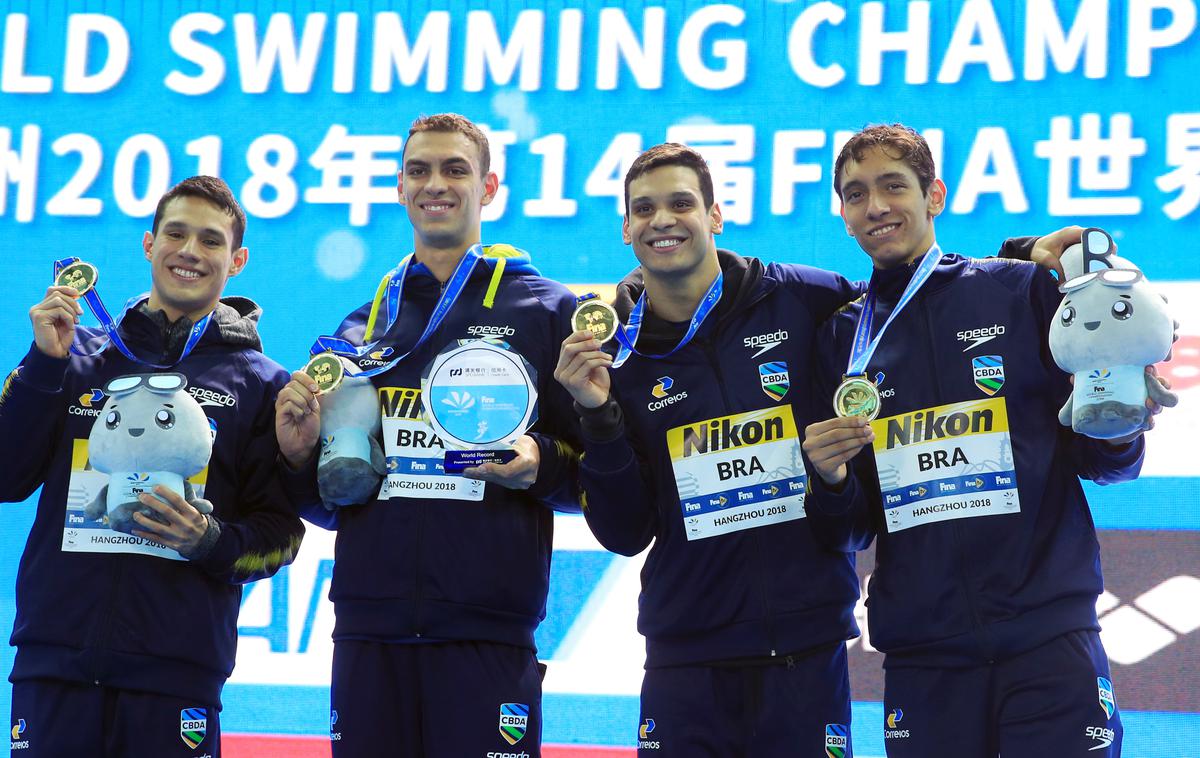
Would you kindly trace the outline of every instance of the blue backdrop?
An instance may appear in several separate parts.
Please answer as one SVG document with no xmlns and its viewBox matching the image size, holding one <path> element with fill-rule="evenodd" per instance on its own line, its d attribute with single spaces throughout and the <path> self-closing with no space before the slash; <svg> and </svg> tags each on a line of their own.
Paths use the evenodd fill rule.
<svg viewBox="0 0 1200 758">
<path fill-rule="evenodd" d="M 486 217 L 485 240 L 523 246 L 546 275 L 580 286 L 614 283 L 635 264 L 619 237 L 621 178 L 638 150 L 668 139 L 695 144 L 711 161 L 727 226 L 719 244 L 752 256 L 818 265 L 865 278 L 869 265 L 836 216 L 829 178 L 833 157 L 849 133 L 870 122 L 903 121 L 927 135 L 951 194 L 937 231 L 944 249 L 989 255 L 1007 235 L 1046 232 L 1070 223 L 1103 226 L 1177 305 L 1182 337 L 1174 362 L 1165 368 L 1185 400 L 1155 430 L 1143 480 L 1107 492 L 1090 488 L 1109 575 L 1127 583 L 1101 598 L 1107 646 L 1118 649 L 1117 694 L 1127 712 L 1127 755 L 1196 755 L 1200 737 L 1197 617 L 1171 608 L 1200 606 L 1200 523 L 1194 451 L 1200 366 L 1200 270 L 1195 241 L 1200 225 L 1200 38 L 1196 0 L 948 0 L 944 2 L 546 2 L 206 2 L 107 0 L 74 3 L 9 0 L 0 16 L 4 29 L 0 79 L 0 274 L 6 296 L 0 315 L 0 365 L 15 366 L 30 343 L 27 308 L 41 299 L 55 258 L 73 254 L 97 264 L 110 308 L 149 285 L 140 243 L 158 197 L 174 182 L 197 173 L 220 173 L 247 208 L 250 264 L 226 291 L 255 298 L 266 310 L 261 329 L 268 353 L 289 366 L 301 364 L 308 344 L 372 294 L 378 278 L 409 250 L 411 233 L 394 191 L 402 138 L 415 115 L 454 110 L 487 125 L 503 190 Z M 538 639 L 547 659 L 547 741 L 630 746 L 634 737 L 640 642 L 632 630 L 638 561 L 621 561 L 599 550 L 576 520 L 560 523 L 550 615 Z M 313 534 L 295 567 L 247 594 L 239 668 L 227 692 L 227 731 L 321 734 L 325 729 L 330 612 L 323 598 L 333 558 L 329 535 Z M 861 641 L 853 645 L 857 691 L 855 738 L 859 753 L 882 755 L 877 657 Z M 0 588 L 12 586 L 33 502 L 7 507 L 0 528 Z M 10 628 L 13 608 L 0 601 L 0 628 Z"/>
</svg>

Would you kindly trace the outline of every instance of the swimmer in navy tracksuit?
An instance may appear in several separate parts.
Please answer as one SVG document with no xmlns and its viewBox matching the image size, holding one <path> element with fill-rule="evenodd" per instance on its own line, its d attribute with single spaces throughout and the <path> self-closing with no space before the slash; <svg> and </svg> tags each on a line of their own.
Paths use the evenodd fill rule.
<svg viewBox="0 0 1200 758">
<path fill-rule="evenodd" d="M 534 758 L 540 754 L 542 666 L 537 661 L 533 633 L 546 612 L 555 510 L 578 510 L 576 455 L 566 441 L 577 435 L 568 395 L 551 379 L 558 348 L 567 331 L 576 298 L 562 285 L 540 277 L 525 254 L 505 244 L 480 248 L 480 213 L 498 189 L 497 175 L 488 169 L 487 139 L 475 125 L 456 114 L 440 114 L 415 121 L 406 144 L 400 195 L 414 229 L 415 254 L 405 276 L 397 321 L 381 337 L 400 362 L 372 378 L 379 393 L 388 472 L 378 496 L 370 502 L 327 511 L 320 502 L 314 461 L 321 416 L 312 379 L 299 371 L 281 393 L 277 424 L 281 450 L 289 465 L 284 482 L 306 519 L 337 531 L 336 566 L 330 592 L 336 616 L 331 697 L 331 744 L 335 758 L 387 756 Z M 440 352 L 481 336 L 503 339 L 536 373 L 540 419 L 530 432 L 517 440 L 518 459 L 506 464 L 486 464 L 453 476 L 440 470 L 445 445 L 425 419 L 421 402 L 423 372 Z M 336 333 L 357 345 L 367 340 L 368 306 L 346 317 Z M 421 338 L 438 305 L 453 301 L 422 342 Z M 450 275 L 460 265 L 473 267 L 464 280 Z"/>
<path fill-rule="evenodd" d="M 1020 755 L 1120 755 L 1122 728 L 1107 659 L 1099 638 L 1095 602 L 1103 587 L 1095 531 L 1079 477 L 1105 484 L 1136 478 L 1145 449 L 1141 433 L 1111 443 L 1082 437 L 1059 425 L 1056 413 L 1070 390 L 1068 377 L 1055 366 L 1048 349 L 1049 323 L 1061 298 L 1049 273 L 1029 263 L 943 255 L 934 240 L 933 219 L 944 206 L 945 188 L 935 177 L 928 147 L 914 131 L 898 126 L 870 127 L 851 139 L 839 157 L 835 173 L 845 224 L 874 262 L 870 293 L 836 314 L 822 329 L 817 354 L 822 363 L 819 396 L 831 399 L 846 369 L 866 301 L 875 303 L 868 336 L 874 337 L 895 314 L 865 366 L 866 376 L 878 378 L 881 411 L 873 425 L 860 417 L 835 418 L 808 426 L 804 449 L 814 472 L 807 508 L 816 534 L 832 547 L 859 549 L 879 540 L 867 601 L 871 645 L 885 653 L 885 743 L 889 758 L 952 755 L 973 758 Z"/>
<path fill-rule="evenodd" d="M 143 245 L 151 267 L 152 292 L 120 318 L 118 333 L 132 357 L 122 354 L 99 327 L 75 327 L 82 307 L 73 288 L 54 285 L 30 311 L 35 343 L 0 391 L 0 457 L 6 468 L 0 480 L 0 502 L 20 502 L 41 485 L 41 494 L 17 575 L 12 708 L 12 753 L 21 757 L 106 756 L 113 758 L 217 758 L 220 754 L 221 690 L 234 665 L 242 584 L 270 576 L 293 559 L 304 532 L 275 475 L 278 450 L 272 428 L 274 397 L 289 375 L 263 354 L 256 324 L 262 310 L 245 298 L 219 298 L 227 280 L 245 266 L 248 252 L 241 243 L 246 218 L 224 182 L 213 177 L 192 177 L 164 194 Z M 214 509 L 207 514 L 162 485 L 139 498 L 158 513 L 158 522 L 136 513 L 132 533 L 114 532 L 110 520 L 88 518 L 84 505 L 110 478 L 93 468 L 88 445 L 94 424 L 116 435 L 158 435 L 158 444 L 170 445 L 170 430 L 180 430 L 169 393 L 146 431 L 123 398 L 106 391 L 114 378 L 127 386 L 185 387 L 201 405 L 214 438 L 206 469 L 190 479 Z M 74 339 L 91 356 L 70 353 Z M 171 364 L 164 373 L 151 364 Z M 197 342 L 187 340 L 201 326 Z"/>
</svg>

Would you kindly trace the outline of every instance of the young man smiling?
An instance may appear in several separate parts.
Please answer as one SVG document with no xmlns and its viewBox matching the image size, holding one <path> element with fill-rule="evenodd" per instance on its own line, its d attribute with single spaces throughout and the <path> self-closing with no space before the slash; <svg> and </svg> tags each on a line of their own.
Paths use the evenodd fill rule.
<svg viewBox="0 0 1200 758">
<path fill-rule="evenodd" d="M 405 146 L 398 193 L 413 229 L 414 256 L 389 277 L 403 286 L 395 321 L 372 332 L 370 303 L 346 317 L 336 333 L 357 346 L 380 338 L 391 356 L 390 366 L 372 378 L 380 393 L 389 473 L 375 501 L 330 512 L 321 505 L 314 479 L 321 406 L 313 379 L 298 371 L 278 399 L 277 430 L 294 499 L 311 521 L 338 531 L 335 573 L 330 594 L 336 615 L 331 703 L 333 754 L 339 758 L 380 755 L 380 750 L 404 756 L 540 755 L 541 671 L 535 654 L 534 631 L 545 612 L 555 509 L 579 510 L 574 487 L 576 456 L 562 440 L 576 438 L 569 398 L 551 379 L 558 346 L 566 334 L 575 299 L 565 287 L 537 276 L 526 255 L 508 246 L 481 247 L 481 212 L 499 189 L 484 133 L 462 115 L 440 114 L 415 120 Z M 468 469 L 460 477 L 441 470 L 444 444 L 421 413 L 421 373 L 440 352 L 479 335 L 500 335 L 535 372 L 541 417 L 537 429 L 516 440 L 517 459 Z M 420 466 L 421 474 L 408 473 L 411 460 Z M 419 479 L 421 496 L 407 495 Z"/>
<path fill-rule="evenodd" d="M 641 692 L 640 756 L 781 756 L 849 749 L 849 694 L 844 641 L 858 633 L 852 615 L 857 583 L 851 556 L 818 548 L 803 517 L 805 474 L 800 461 L 798 431 L 809 418 L 807 356 L 817 324 L 859 290 L 836 274 L 798 265 L 765 264 L 715 247 L 724 226 L 707 165 L 697 152 L 681 145 L 664 144 L 642 153 L 627 173 L 624 242 L 632 246 L 640 266 L 619 285 L 616 308 L 628 328 L 610 377 L 611 359 L 587 332 L 576 332 L 564 342 L 556 377 L 573 394 L 584 425 L 585 454 L 581 468 L 588 523 L 603 546 L 630 556 L 652 544 L 643 572 L 638 628 L 647 639 L 646 672 Z"/>
<path fill-rule="evenodd" d="M 0 392 L 0 453 L 9 468 L 0 485 L 0 501 L 19 501 L 43 486 L 18 576 L 12 708 L 14 753 L 30 756 L 220 756 L 220 692 L 233 667 L 242 583 L 270 575 L 293 558 L 304 530 L 279 487 L 274 468 L 278 453 L 272 428 L 274 397 L 288 373 L 263 355 L 255 326 L 261 311 L 247 298 L 220 298 L 228 279 L 243 270 L 249 256 L 242 242 L 246 218 L 223 181 L 210 177 L 192 177 L 173 187 L 160 201 L 142 248 L 151 270 L 151 294 L 123 314 L 111 340 L 99 328 L 77 326 L 83 310 L 74 287 L 50 286 L 44 299 L 29 310 L 35 343 Z M 206 470 L 193 478 L 203 501 L 160 485 L 138 498 L 156 517 L 135 513 L 130 538 L 108 530 L 106 520 L 89 519 L 84 507 L 107 480 L 90 468 L 87 444 L 94 423 L 142 434 L 116 413 L 111 388 L 154 383 L 187 388 L 201 403 L 214 436 Z M 154 418 L 169 433 L 174 419 L 167 403 Z"/>
<path fill-rule="evenodd" d="M 811 424 L 803 447 L 814 472 L 807 507 L 817 535 L 831 545 L 861 548 L 878 539 L 868 601 L 871 645 L 885 653 L 885 744 L 889 757 L 1033 755 L 1119 755 L 1122 730 L 1106 657 L 1098 635 L 1095 602 L 1103 587 L 1096 536 L 1079 477 L 1110 484 L 1138 476 L 1144 447 L 1141 433 L 1111 443 L 1081 437 L 1058 424 L 1057 411 L 1070 391 L 1068 377 L 1055 366 L 1048 350 L 1049 326 L 1060 298 L 1053 278 L 1035 265 L 1004 260 L 974 260 L 942 252 L 935 239 L 934 219 L 944 208 L 946 193 L 924 139 L 906 126 L 871 126 L 851 138 L 838 156 L 834 175 L 846 228 L 873 261 L 869 293 L 833 317 L 821 332 L 818 415 L 827 416 L 841 377 L 883 377 L 878 420 L 849 416 Z M 989 339 L 962 346 L 963 329 L 987 329 Z"/>
</svg>

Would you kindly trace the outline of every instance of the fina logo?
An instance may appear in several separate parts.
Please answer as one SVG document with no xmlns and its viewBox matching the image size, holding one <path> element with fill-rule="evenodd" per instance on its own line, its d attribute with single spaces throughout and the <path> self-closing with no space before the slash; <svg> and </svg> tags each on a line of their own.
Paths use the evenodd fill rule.
<svg viewBox="0 0 1200 758">
<path fill-rule="evenodd" d="M 187 708 L 180 711 L 180 735 L 182 740 L 188 748 L 194 749 L 205 739 L 207 721 L 205 708 Z"/>
<path fill-rule="evenodd" d="M 461 392 L 457 391 L 451 391 L 449 397 L 441 399 L 442 404 L 449 406 L 454 411 L 462 412 L 474 406 L 476 401 L 470 392 L 465 391 Z"/>
</svg>

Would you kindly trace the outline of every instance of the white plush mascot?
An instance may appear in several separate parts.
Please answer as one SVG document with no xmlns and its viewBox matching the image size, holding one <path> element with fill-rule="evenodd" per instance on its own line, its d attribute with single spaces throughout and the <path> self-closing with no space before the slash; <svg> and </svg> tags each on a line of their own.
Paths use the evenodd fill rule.
<svg viewBox="0 0 1200 758">
<path fill-rule="evenodd" d="M 381 416 L 377 392 L 369 378 L 350 374 L 355 368 L 347 360 L 341 359 L 347 374 L 336 388 L 321 397 L 321 411 L 320 450 L 317 473 L 319 493 L 326 508 L 367 503 L 376 499 L 385 469 L 385 458 L 380 444 Z"/>
<path fill-rule="evenodd" d="M 106 516 L 110 529 L 127 533 L 138 527 L 132 516 L 136 512 L 161 522 L 163 518 L 138 500 L 138 494 L 151 493 L 155 485 L 162 484 L 180 495 L 202 513 L 212 513 L 212 504 L 196 496 L 188 478 L 199 473 L 208 465 L 213 445 L 213 431 L 199 403 L 185 389 L 188 379 L 179 373 L 152 373 L 120 376 L 109 381 L 103 390 L 108 397 L 101 416 L 97 417 L 89 436 L 88 452 L 91 465 L 95 470 L 109 474 L 109 482 L 85 508 L 85 517 L 97 520 Z"/>
<path fill-rule="evenodd" d="M 1060 422 L 1082 434 L 1099 439 L 1118 439 L 1148 427 L 1150 412 L 1145 403 L 1148 396 L 1163 407 L 1174 407 L 1178 398 L 1145 371 L 1145 367 L 1169 358 L 1175 325 L 1166 308 L 1166 299 L 1152 289 L 1140 270 L 1129 261 L 1115 255 L 1112 239 L 1105 231 L 1091 227 L 1084 232 L 1082 243 L 1067 248 L 1061 260 L 1065 273 L 1064 282 L 1058 289 L 1065 294 L 1051 325 L 1048 343 L 1058 367 L 1074 375 L 1073 393 L 1059 413 Z"/>
</svg>

